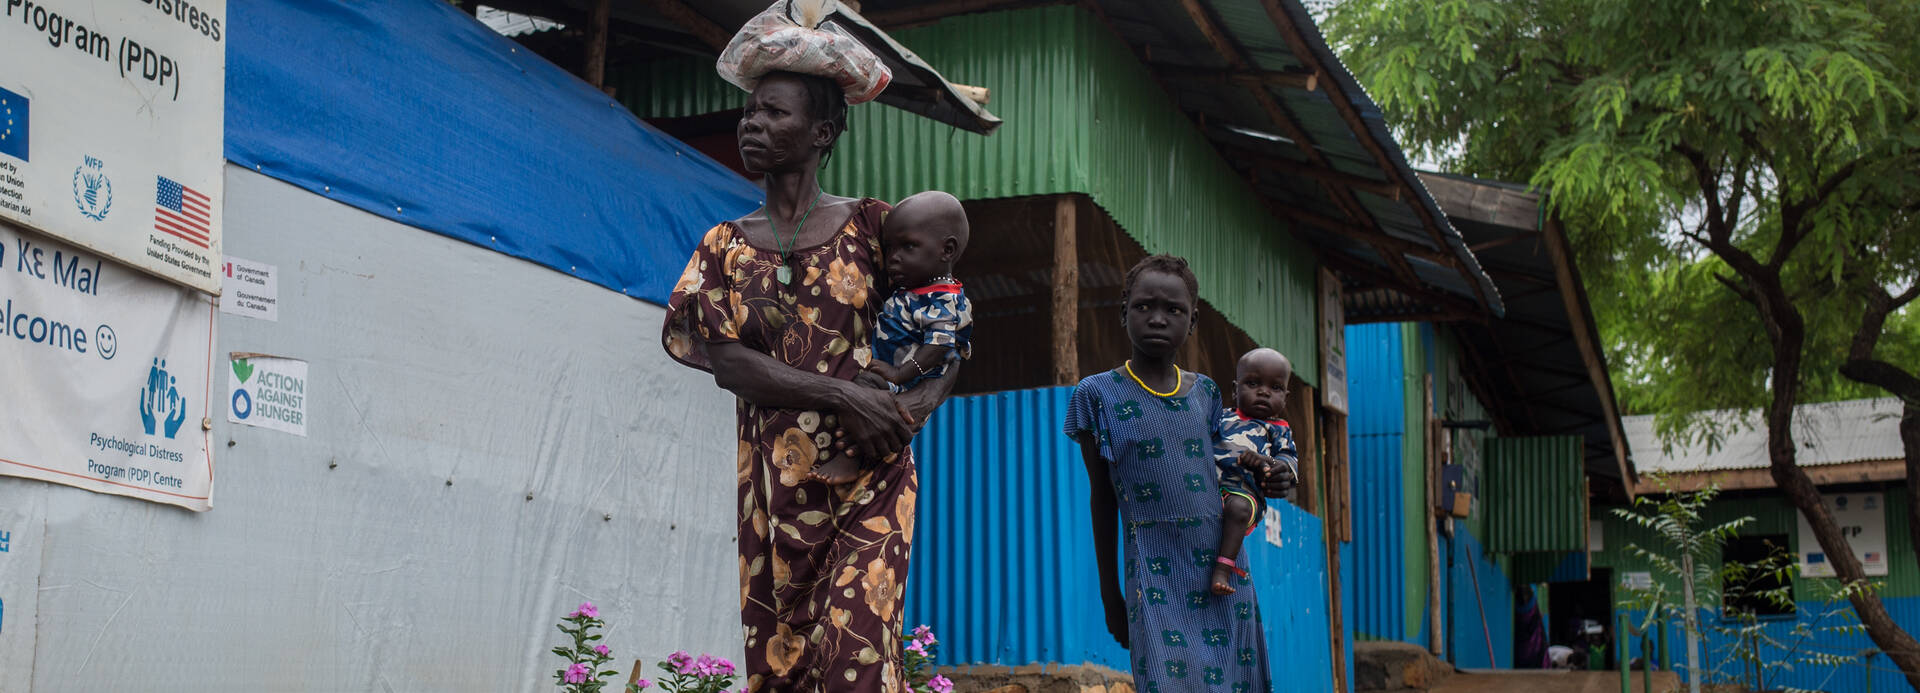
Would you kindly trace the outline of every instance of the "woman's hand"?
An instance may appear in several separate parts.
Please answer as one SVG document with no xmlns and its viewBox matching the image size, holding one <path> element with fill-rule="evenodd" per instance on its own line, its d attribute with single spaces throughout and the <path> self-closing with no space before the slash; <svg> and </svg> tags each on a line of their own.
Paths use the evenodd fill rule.
<svg viewBox="0 0 1920 693">
<path fill-rule="evenodd" d="M 881 460 L 896 453 L 906 446 L 913 436 L 911 416 L 890 392 L 866 387 L 843 381 L 842 404 L 837 411 L 840 427 L 846 434 L 841 439 L 849 442 L 848 452 L 854 456 L 868 462 Z"/>
</svg>

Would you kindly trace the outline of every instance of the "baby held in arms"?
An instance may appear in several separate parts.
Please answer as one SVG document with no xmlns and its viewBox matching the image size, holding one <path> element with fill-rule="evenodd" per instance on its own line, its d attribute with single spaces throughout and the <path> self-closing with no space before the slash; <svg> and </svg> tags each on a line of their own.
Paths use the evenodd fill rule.
<svg viewBox="0 0 1920 693">
<path fill-rule="evenodd" d="M 881 231 L 885 269 L 893 292 L 879 309 L 872 360 L 855 382 L 900 393 L 945 374 L 949 363 L 970 357 L 971 307 L 961 284 L 951 273 L 967 244 L 970 226 L 960 201 L 945 192 L 929 191 L 904 198 L 886 217 Z M 852 458 L 836 449 L 833 458 L 813 469 L 812 477 L 830 484 L 846 483 L 858 478 L 859 466 Z"/>
</svg>

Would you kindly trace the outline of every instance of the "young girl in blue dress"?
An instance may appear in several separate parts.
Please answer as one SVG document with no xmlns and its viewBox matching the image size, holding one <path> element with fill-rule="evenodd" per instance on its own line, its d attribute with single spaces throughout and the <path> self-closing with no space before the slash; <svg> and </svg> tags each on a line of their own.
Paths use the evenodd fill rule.
<svg viewBox="0 0 1920 693">
<path fill-rule="evenodd" d="M 1245 582 L 1230 594 L 1215 594 L 1209 584 L 1222 531 L 1223 504 L 1214 448 L 1221 439 L 1219 388 L 1205 375 L 1179 370 L 1173 358 L 1193 330 L 1198 283 L 1184 259 L 1156 254 L 1135 265 L 1126 275 L 1122 321 L 1132 346 L 1132 357 L 1120 367 L 1085 378 L 1078 384 L 1070 403 L 1064 429 L 1080 446 L 1091 483 L 1092 528 L 1108 631 L 1130 652 L 1136 689 L 1144 693 L 1216 691 L 1224 693 L 1266 693 L 1272 688 L 1254 588 Z M 1125 547 L 1124 590 L 1115 568 L 1116 524 L 1123 528 Z"/>
</svg>

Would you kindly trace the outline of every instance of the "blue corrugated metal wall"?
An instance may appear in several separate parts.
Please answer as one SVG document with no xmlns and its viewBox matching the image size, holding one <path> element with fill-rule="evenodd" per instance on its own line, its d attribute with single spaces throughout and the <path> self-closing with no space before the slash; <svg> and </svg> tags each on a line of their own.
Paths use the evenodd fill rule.
<svg viewBox="0 0 1920 693">
<path fill-rule="evenodd" d="M 1386 323 L 1350 326 L 1345 329 L 1351 406 L 1348 426 L 1353 532 L 1352 580 L 1346 583 L 1356 606 L 1347 612 L 1359 638 L 1410 641 L 1415 635 L 1406 632 L 1405 538 L 1403 472 L 1403 449 L 1405 425 L 1403 334 L 1400 324 Z"/>
<path fill-rule="evenodd" d="M 1097 664 L 1128 671 L 1127 653 L 1111 640 L 1103 624 L 1087 509 L 1088 485 L 1077 447 L 1059 431 L 1072 388 L 1064 387 L 952 398 L 914 442 L 921 477 L 915 554 L 908 583 L 908 624 L 928 623 L 943 640 L 939 664 Z M 1282 547 L 1269 546 L 1257 532 L 1248 543 L 1274 670 L 1311 691 L 1331 688 L 1326 572 L 1320 520 L 1281 501 Z"/>
<path fill-rule="evenodd" d="M 1327 602 L 1327 573 L 1321 520 L 1285 501 L 1271 501 L 1278 518 L 1282 540 L 1278 548 L 1263 539 L 1264 527 L 1245 541 L 1259 603 L 1275 690 L 1290 691 L 1327 691 L 1332 689 L 1330 618 Z"/>
<path fill-rule="evenodd" d="M 1461 668 L 1509 668 L 1513 666 L 1515 606 L 1512 586 L 1506 572 L 1463 523 L 1455 522 L 1455 535 L 1451 540 L 1443 537 L 1441 550 L 1447 553 L 1449 561 L 1446 577 L 1449 602 L 1446 613 L 1451 622 L 1447 624 L 1451 642 L 1449 650 L 1451 661 Z M 1493 648 L 1491 659 L 1488 652 L 1489 639 Z M 1474 589 L 1477 579 L 1478 601 Z"/>
</svg>

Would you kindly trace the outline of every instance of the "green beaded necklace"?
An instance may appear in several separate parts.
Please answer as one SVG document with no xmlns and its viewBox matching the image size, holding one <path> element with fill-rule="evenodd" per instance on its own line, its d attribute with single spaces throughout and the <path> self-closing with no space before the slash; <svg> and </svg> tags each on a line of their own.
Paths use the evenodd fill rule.
<svg viewBox="0 0 1920 693">
<path fill-rule="evenodd" d="M 797 243 L 797 239 L 811 213 L 823 195 L 823 191 L 818 191 L 813 200 L 788 239 L 783 243 L 780 238 L 777 225 L 769 207 L 768 214 L 769 224 L 773 231 L 780 250 L 781 264 L 776 271 L 776 278 L 783 285 L 791 285 L 792 271 L 790 263 L 790 254 Z"/>
</svg>

